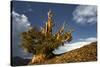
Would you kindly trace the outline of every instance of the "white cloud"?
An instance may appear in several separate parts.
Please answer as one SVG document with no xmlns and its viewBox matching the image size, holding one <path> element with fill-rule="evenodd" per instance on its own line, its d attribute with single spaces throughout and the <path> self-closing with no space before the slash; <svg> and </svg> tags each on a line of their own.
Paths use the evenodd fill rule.
<svg viewBox="0 0 100 67">
<path fill-rule="evenodd" d="M 76 22 L 76 23 L 85 24 L 95 24 L 97 21 L 97 7 L 92 5 L 91 6 L 89 5 L 84 5 L 82 6 L 77 6 L 75 10 L 73 12 L 73 20 L 77 21 Z"/>
<path fill-rule="evenodd" d="M 12 47 L 13 51 L 12 51 L 14 56 L 22 56 L 23 54 L 22 49 L 19 47 L 20 43 L 20 36 L 22 32 L 27 31 L 30 27 L 30 23 L 27 16 L 24 14 L 20 14 L 14 11 L 12 11 L 12 32 L 13 38 Z"/>
<path fill-rule="evenodd" d="M 97 38 L 93 37 L 89 37 L 91 38 L 81 39 L 78 40 L 80 41 L 86 41 L 93 42 L 97 41 Z"/>
<path fill-rule="evenodd" d="M 56 54 L 58 54 L 70 51 L 84 46 L 90 44 L 92 42 L 98 41 L 97 40 L 97 38 L 93 37 L 88 37 L 90 38 L 82 39 L 78 39 L 78 41 L 73 43 L 68 43 L 64 44 L 64 46 L 59 47 L 59 48 L 54 50 L 53 52 Z"/>
<path fill-rule="evenodd" d="M 20 32 L 22 32 L 27 30 L 30 26 L 30 22 L 28 21 L 28 17 L 23 14 L 21 14 L 21 15 L 17 13 L 14 11 L 12 13 L 12 18 L 13 30 L 13 31 L 17 32 L 15 31 Z"/>
</svg>

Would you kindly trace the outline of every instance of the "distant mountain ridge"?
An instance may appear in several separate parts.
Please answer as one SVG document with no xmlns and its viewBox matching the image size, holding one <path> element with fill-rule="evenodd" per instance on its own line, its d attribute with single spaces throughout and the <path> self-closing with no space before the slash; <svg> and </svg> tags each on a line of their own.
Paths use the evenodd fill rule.
<svg viewBox="0 0 100 67">
<path fill-rule="evenodd" d="M 18 56 L 14 57 L 11 59 L 11 65 L 14 66 L 20 66 L 27 65 L 29 63 L 30 59 L 24 59 Z"/>
</svg>

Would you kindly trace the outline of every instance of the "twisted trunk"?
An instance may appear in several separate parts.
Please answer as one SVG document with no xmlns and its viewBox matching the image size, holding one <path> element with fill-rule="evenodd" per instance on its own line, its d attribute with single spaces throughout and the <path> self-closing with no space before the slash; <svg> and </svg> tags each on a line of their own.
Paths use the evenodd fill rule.
<svg viewBox="0 0 100 67">
<path fill-rule="evenodd" d="M 29 65 L 33 64 L 37 64 L 38 63 L 39 64 L 45 61 L 47 58 L 45 54 L 37 54 L 39 55 L 34 55 L 29 63 Z"/>
</svg>

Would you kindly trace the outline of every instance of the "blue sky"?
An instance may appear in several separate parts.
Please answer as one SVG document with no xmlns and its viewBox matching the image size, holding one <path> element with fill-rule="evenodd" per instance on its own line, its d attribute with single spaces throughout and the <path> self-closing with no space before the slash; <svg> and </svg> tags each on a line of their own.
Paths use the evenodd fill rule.
<svg viewBox="0 0 100 67">
<path fill-rule="evenodd" d="M 73 33 L 73 41 L 71 42 L 74 42 L 82 40 L 91 38 L 92 40 L 93 38 L 96 39 L 97 37 L 97 7 L 94 5 L 83 5 L 67 4 L 63 4 L 45 3 L 33 2 L 17 1 L 13 1 L 12 4 L 12 13 L 11 11 L 13 18 L 13 23 L 12 21 L 14 30 L 13 32 L 17 32 L 18 34 L 15 33 L 13 34 L 14 42 L 13 44 L 20 42 L 20 38 L 18 38 L 19 33 L 20 33 L 24 31 L 26 31 L 26 28 L 27 30 L 29 26 L 35 26 L 40 27 L 44 25 L 47 20 L 47 12 L 50 10 L 52 10 L 54 14 L 53 18 L 54 20 L 54 22 L 56 26 L 54 28 L 55 30 L 53 31 L 57 31 L 61 25 L 65 22 L 66 23 L 75 30 Z M 13 46 L 13 48 L 17 47 L 18 46 Z M 14 50 L 14 52 L 16 51 L 18 50 Z M 19 28 L 21 29 L 18 29 Z"/>
</svg>

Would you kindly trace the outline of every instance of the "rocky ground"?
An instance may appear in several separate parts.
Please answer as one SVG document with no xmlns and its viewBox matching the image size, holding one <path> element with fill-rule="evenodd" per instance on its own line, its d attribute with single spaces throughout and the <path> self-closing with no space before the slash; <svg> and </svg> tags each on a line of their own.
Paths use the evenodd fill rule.
<svg viewBox="0 0 100 67">
<path fill-rule="evenodd" d="M 44 61 L 45 62 L 37 63 L 35 64 L 54 64 L 63 63 L 67 63 L 80 62 L 86 62 L 93 61 L 97 61 L 97 42 L 93 42 L 93 43 L 87 45 L 77 49 L 70 51 L 60 55 L 58 55 L 54 57 Z M 22 59 L 18 58 L 13 58 L 12 65 L 16 66 L 17 64 L 17 66 L 22 65 L 20 66 L 24 65 L 27 65 L 30 60 L 31 59 L 24 59 L 20 58 Z"/>
<path fill-rule="evenodd" d="M 45 62 L 43 63 L 50 64 L 63 63 L 69 63 L 78 62 L 82 62 L 95 61 L 97 60 L 97 42 L 93 42 L 93 43 L 87 45 L 77 49 L 67 52 L 59 56 L 55 56 L 55 57 L 49 60 L 48 60 Z"/>
</svg>

